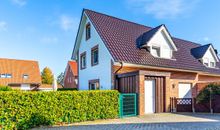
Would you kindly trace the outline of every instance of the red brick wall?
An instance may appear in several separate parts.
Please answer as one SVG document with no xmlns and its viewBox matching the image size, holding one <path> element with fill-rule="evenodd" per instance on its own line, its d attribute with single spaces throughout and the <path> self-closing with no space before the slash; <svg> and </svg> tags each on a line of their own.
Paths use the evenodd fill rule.
<svg viewBox="0 0 220 130">
<path fill-rule="evenodd" d="M 76 84 L 75 79 L 78 77 L 74 76 L 74 75 L 69 65 L 68 68 L 66 72 L 66 75 L 64 79 L 64 88 L 77 88 L 77 82 Z"/>
</svg>

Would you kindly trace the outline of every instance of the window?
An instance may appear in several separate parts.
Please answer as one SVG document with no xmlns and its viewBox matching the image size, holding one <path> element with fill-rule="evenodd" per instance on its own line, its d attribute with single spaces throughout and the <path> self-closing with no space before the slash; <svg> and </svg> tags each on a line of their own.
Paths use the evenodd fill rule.
<svg viewBox="0 0 220 130">
<path fill-rule="evenodd" d="M 86 40 L 90 39 L 91 35 L 91 28 L 90 23 L 87 23 L 86 28 Z"/>
<path fill-rule="evenodd" d="M 6 78 L 12 78 L 12 74 L 6 74 Z"/>
<path fill-rule="evenodd" d="M 151 52 L 152 55 L 156 57 L 160 57 L 160 47 L 152 47 Z"/>
<path fill-rule="evenodd" d="M 206 62 L 204 62 L 204 65 L 208 67 L 210 65 Z"/>
<path fill-rule="evenodd" d="M 12 74 L 2 74 L 1 73 L 0 78 L 12 78 Z"/>
<path fill-rule="evenodd" d="M 99 60 L 98 50 L 98 46 L 96 46 L 92 48 L 91 53 L 91 65 L 93 66 L 98 64 Z"/>
<path fill-rule="evenodd" d="M 90 80 L 89 83 L 89 90 L 99 90 L 100 88 L 99 83 L 99 79 L 94 79 L 96 80 Z"/>
<path fill-rule="evenodd" d="M 81 54 L 80 57 L 80 67 L 81 69 L 85 69 L 86 67 L 86 52 L 85 52 Z"/>
<path fill-rule="evenodd" d="M 29 75 L 27 74 L 23 74 L 23 79 L 28 79 L 29 77 Z"/>
<path fill-rule="evenodd" d="M 215 62 L 210 62 L 210 67 L 215 68 Z"/>
<path fill-rule="evenodd" d="M 0 77 L 2 78 L 6 78 L 6 74 L 1 74 Z"/>
</svg>

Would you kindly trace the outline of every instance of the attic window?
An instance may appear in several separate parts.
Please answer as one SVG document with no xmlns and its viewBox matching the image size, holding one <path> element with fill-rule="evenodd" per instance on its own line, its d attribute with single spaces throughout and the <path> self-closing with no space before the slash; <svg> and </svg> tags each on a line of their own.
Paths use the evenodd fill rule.
<svg viewBox="0 0 220 130">
<path fill-rule="evenodd" d="M 160 57 L 160 47 L 152 47 L 151 52 L 152 55 L 156 57 Z"/>
<path fill-rule="evenodd" d="M 91 28 L 90 23 L 87 23 L 86 26 L 86 40 L 90 39 L 91 35 Z"/>
<path fill-rule="evenodd" d="M 215 62 L 210 62 L 210 67 L 215 68 Z"/>
<path fill-rule="evenodd" d="M 29 75 L 25 74 L 23 74 L 23 79 L 28 79 L 29 77 Z"/>
<path fill-rule="evenodd" d="M 2 74 L 1 73 L 0 78 L 12 78 L 12 74 Z"/>
</svg>

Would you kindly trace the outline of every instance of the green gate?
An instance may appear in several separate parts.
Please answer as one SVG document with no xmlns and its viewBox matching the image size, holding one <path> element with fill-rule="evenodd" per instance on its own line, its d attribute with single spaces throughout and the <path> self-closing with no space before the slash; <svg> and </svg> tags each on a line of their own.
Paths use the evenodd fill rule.
<svg viewBox="0 0 220 130">
<path fill-rule="evenodd" d="M 136 116 L 137 114 L 137 94 L 135 93 L 127 93 L 125 94 L 120 94 L 120 113 L 119 113 L 121 118 L 123 117 L 132 116 Z"/>
</svg>

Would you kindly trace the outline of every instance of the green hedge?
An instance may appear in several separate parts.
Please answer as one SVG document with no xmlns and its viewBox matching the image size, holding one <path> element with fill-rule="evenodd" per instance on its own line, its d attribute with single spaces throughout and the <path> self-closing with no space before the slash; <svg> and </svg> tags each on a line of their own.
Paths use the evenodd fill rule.
<svg viewBox="0 0 220 130">
<path fill-rule="evenodd" d="M 41 92 L 24 92 L 20 91 L 16 92 L 0 92 L 0 113 L 1 111 L 0 120 L 0 128 L 9 129 L 27 129 L 35 127 L 42 125 L 52 125 L 63 122 L 68 123 L 99 119 L 115 118 L 118 117 L 119 109 L 118 102 L 119 92 L 112 90 L 100 90 L 98 91 L 75 91 Z"/>
<path fill-rule="evenodd" d="M 197 102 L 200 103 L 205 103 L 209 102 L 210 98 L 210 91 L 211 89 L 211 93 L 212 97 L 216 95 L 220 95 L 220 85 L 219 84 L 215 84 L 214 83 L 207 85 L 198 95 L 196 98 Z"/>
<path fill-rule="evenodd" d="M 58 88 L 57 91 L 72 91 L 77 90 L 77 88 Z"/>
<path fill-rule="evenodd" d="M 1 86 L 0 84 L 0 91 L 12 91 L 12 88 L 8 86 Z"/>
</svg>

